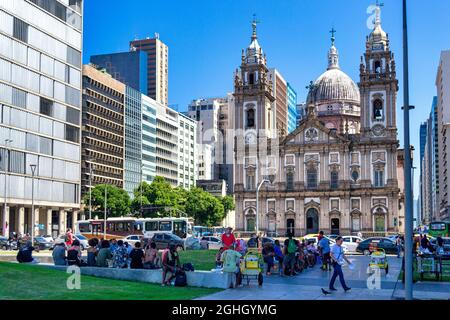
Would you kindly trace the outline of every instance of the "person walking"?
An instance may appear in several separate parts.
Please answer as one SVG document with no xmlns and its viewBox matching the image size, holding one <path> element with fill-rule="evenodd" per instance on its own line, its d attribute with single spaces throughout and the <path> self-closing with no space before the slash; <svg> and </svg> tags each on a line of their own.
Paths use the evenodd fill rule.
<svg viewBox="0 0 450 320">
<path fill-rule="evenodd" d="M 74 241 L 74 236 L 72 232 L 71 228 L 68 228 L 66 233 L 65 236 L 65 243 L 67 248 L 70 248 L 72 245 Z"/>
<path fill-rule="evenodd" d="M 341 284 L 345 292 L 347 292 L 352 289 L 346 285 L 342 269 L 342 265 L 343 265 L 345 260 L 350 266 L 352 264 L 345 255 L 342 247 L 343 239 L 341 236 L 338 236 L 335 241 L 337 242 L 331 247 L 330 254 L 334 271 L 329 284 L 329 290 L 334 291 L 338 290 L 334 287 L 335 280 L 338 276 Z"/>
<path fill-rule="evenodd" d="M 236 240 L 234 235 L 232 232 L 233 229 L 230 227 L 228 228 L 227 228 L 225 233 L 222 235 L 221 240 L 225 251 L 229 249 L 235 244 Z"/>
<path fill-rule="evenodd" d="M 397 253 L 397 258 L 400 258 L 401 253 L 402 249 L 402 241 L 400 235 L 398 235 L 396 239 Z"/>
<path fill-rule="evenodd" d="M 322 256 L 322 265 L 321 269 L 324 271 L 331 270 L 330 259 L 330 242 L 328 238 L 324 237 L 324 233 L 325 232 L 321 231 L 319 233 L 322 237 L 320 241 L 318 243 L 319 249 Z"/>
</svg>

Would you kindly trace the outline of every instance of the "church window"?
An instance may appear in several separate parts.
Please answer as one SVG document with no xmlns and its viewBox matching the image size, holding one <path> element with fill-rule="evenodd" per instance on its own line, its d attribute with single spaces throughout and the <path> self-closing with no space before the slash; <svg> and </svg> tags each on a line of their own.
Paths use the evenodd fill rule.
<svg viewBox="0 0 450 320">
<path fill-rule="evenodd" d="M 286 187 L 287 191 L 293 191 L 294 189 L 294 173 L 292 172 L 287 172 L 286 177 Z"/>
<path fill-rule="evenodd" d="M 374 68 L 376 74 L 380 74 L 381 72 L 381 62 L 379 61 L 375 61 Z"/>
<path fill-rule="evenodd" d="M 250 128 L 255 126 L 255 111 L 254 109 L 250 109 L 246 111 L 247 124 L 247 128 Z"/>
<path fill-rule="evenodd" d="M 337 171 L 331 171 L 330 176 L 330 188 L 333 189 L 337 189 L 338 187 L 338 182 L 339 176 Z"/>
<path fill-rule="evenodd" d="M 255 175 L 248 172 L 246 174 L 246 189 L 249 190 L 254 190 L 255 188 Z"/>
<path fill-rule="evenodd" d="M 373 103 L 373 115 L 375 120 L 382 120 L 383 118 L 383 103 L 381 99 L 375 99 Z"/>
<path fill-rule="evenodd" d="M 317 188 L 317 169 L 315 168 L 308 168 L 306 173 L 307 179 L 307 185 L 308 189 L 313 189 Z"/>
<path fill-rule="evenodd" d="M 249 84 L 252 85 L 254 84 L 255 80 L 255 75 L 252 73 L 250 73 L 249 76 Z"/>
<path fill-rule="evenodd" d="M 377 187 L 383 187 L 384 185 L 384 170 L 378 168 L 374 170 L 374 186 Z"/>
</svg>

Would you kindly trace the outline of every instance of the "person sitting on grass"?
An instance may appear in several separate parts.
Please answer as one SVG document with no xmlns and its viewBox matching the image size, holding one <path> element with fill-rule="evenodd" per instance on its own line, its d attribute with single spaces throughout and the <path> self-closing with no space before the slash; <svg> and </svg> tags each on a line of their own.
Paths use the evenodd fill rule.
<svg viewBox="0 0 450 320">
<path fill-rule="evenodd" d="M 66 251 L 65 243 L 60 243 L 56 244 L 53 250 L 52 255 L 54 263 L 54 265 L 64 266 L 67 264 Z"/>
<path fill-rule="evenodd" d="M 67 259 L 68 265 L 86 266 L 85 265 L 87 264 L 80 258 L 82 257 L 82 253 L 79 240 L 75 239 L 72 243 L 72 246 L 68 248 L 67 255 Z"/>
<path fill-rule="evenodd" d="M 264 261 L 267 265 L 266 275 L 270 276 L 271 274 L 271 269 L 273 268 L 274 264 L 274 255 L 275 255 L 273 246 L 272 245 L 270 242 L 267 242 L 264 246 L 262 250 L 262 253 Z"/>
<path fill-rule="evenodd" d="M 87 265 L 90 266 L 96 266 L 96 257 L 98 253 L 98 246 L 99 240 L 96 238 L 90 238 L 88 242 L 89 246 L 87 249 Z"/>
<path fill-rule="evenodd" d="M 235 245 L 231 245 L 229 249 L 224 251 L 222 255 L 221 260 L 223 263 L 223 272 L 227 274 L 228 283 L 226 287 L 233 289 L 239 284 L 238 281 L 239 266 L 241 255 L 239 252 L 235 251 Z"/>
<path fill-rule="evenodd" d="M 97 266 L 100 267 L 109 267 L 108 261 L 112 259 L 113 256 L 109 248 L 110 246 L 110 244 L 108 240 L 102 240 L 101 243 L 101 248 L 98 253 L 97 258 Z"/>
<path fill-rule="evenodd" d="M 162 286 L 170 285 L 171 281 L 175 278 L 178 270 L 181 269 L 181 266 L 178 253 L 177 253 L 175 245 L 171 244 L 163 253 L 162 258 L 162 266 L 163 270 L 162 277 Z"/>
<path fill-rule="evenodd" d="M 135 247 L 131 252 L 129 256 L 131 260 L 130 267 L 132 269 L 143 269 L 144 267 L 143 260 L 144 262 L 144 252 L 141 247 L 141 243 L 140 242 L 136 242 L 135 245 Z"/>
<path fill-rule="evenodd" d="M 160 263 L 160 259 L 158 255 L 158 251 L 156 248 L 156 242 L 147 243 L 147 244 L 145 248 L 144 269 L 155 269 L 159 268 Z"/>
<path fill-rule="evenodd" d="M 117 243 L 117 247 L 113 254 L 113 267 L 116 268 L 126 268 L 128 267 L 127 262 L 128 255 L 127 250 L 124 246 L 123 240 L 119 240 Z"/>
<path fill-rule="evenodd" d="M 27 240 L 29 241 L 26 241 L 25 245 L 20 248 L 17 255 L 17 258 L 16 258 L 19 263 L 39 263 L 38 259 L 33 258 L 32 253 L 34 250 L 39 251 L 33 247 L 32 244 L 31 240 Z"/>
</svg>

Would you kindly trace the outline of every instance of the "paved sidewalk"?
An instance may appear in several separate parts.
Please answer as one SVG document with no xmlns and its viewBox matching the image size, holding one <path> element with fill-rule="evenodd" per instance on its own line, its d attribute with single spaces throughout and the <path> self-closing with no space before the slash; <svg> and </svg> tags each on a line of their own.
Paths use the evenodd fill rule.
<svg viewBox="0 0 450 320">
<path fill-rule="evenodd" d="M 404 287 L 402 283 L 397 280 L 400 273 L 401 265 L 401 260 L 393 256 L 388 257 L 389 265 L 389 272 L 387 275 L 381 270 L 380 289 L 368 289 L 368 281 L 367 268 L 370 257 L 360 256 L 351 256 L 350 258 L 356 267 L 353 271 L 345 267 L 343 268 L 347 285 L 353 289 L 349 292 L 345 294 L 337 279 L 335 286 L 338 290 L 329 295 L 325 295 L 321 292 L 321 288 L 327 289 L 332 272 L 324 272 L 317 267 L 309 269 L 294 277 L 288 277 L 272 276 L 264 278 L 264 285 L 260 289 L 254 281 L 249 286 L 245 286 L 235 289 L 230 289 L 201 298 L 198 300 L 316 300 L 383 300 L 400 299 L 404 297 Z M 450 299 L 450 283 L 435 283 L 425 282 L 423 283 L 416 283 L 414 287 L 414 296 L 418 299 Z"/>
</svg>

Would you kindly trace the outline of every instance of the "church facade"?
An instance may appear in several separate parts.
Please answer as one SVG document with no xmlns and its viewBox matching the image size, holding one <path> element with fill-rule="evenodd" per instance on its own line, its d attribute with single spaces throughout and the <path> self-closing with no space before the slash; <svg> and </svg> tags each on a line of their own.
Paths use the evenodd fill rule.
<svg viewBox="0 0 450 320">
<path fill-rule="evenodd" d="M 275 123 L 276 106 L 272 89 L 273 83 L 268 79 L 267 59 L 258 42 L 255 22 L 250 46 L 243 52 L 241 67 L 235 72 L 234 163 L 234 187 L 236 206 L 236 230 L 244 232 L 258 231 L 269 234 L 300 236 L 322 230 L 327 233 L 338 234 L 348 234 L 358 232 L 369 234 L 401 231 L 403 220 L 402 188 L 399 175 L 404 176 L 399 162 L 403 157 L 403 151 L 398 149 L 396 118 L 396 101 L 398 86 L 394 56 L 390 49 L 388 36 L 381 27 L 380 7 L 377 7 L 374 28 L 366 40 L 366 51 L 361 59 L 359 85 L 355 84 L 352 79 L 341 70 L 333 32 L 331 48 L 328 53 L 328 68 L 316 81 L 311 83 L 307 100 L 307 114 L 295 131 L 286 136 L 277 130 Z"/>
</svg>

